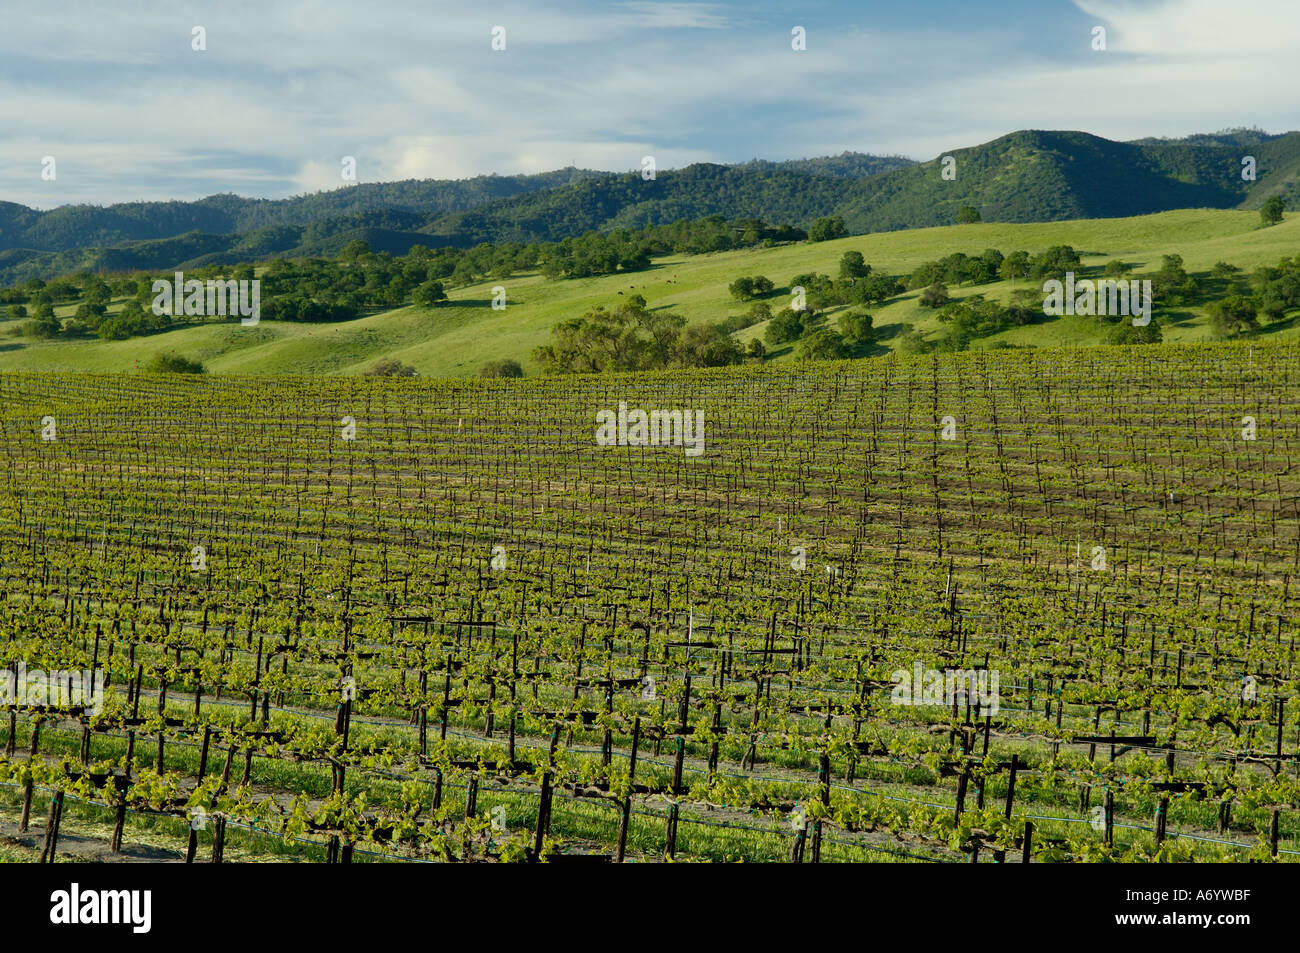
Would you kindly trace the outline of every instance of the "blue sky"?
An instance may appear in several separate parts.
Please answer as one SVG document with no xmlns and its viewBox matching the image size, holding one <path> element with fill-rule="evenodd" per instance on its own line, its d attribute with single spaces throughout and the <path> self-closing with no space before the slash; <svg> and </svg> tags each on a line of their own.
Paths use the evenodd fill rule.
<svg viewBox="0 0 1300 953">
<path fill-rule="evenodd" d="M 118 6 L 95 0 L 52 0 L 6 11 L 0 42 L 0 199 L 45 208 L 67 203 L 196 198 L 221 191 L 272 198 L 341 187 L 341 158 L 354 155 L 360 182 L 542 171 L 568 165 L 617 170 L 637 168 L 648 154 L 664 169 L 701 161 L 798 158 L 852 150 L 925 159 L 1022 128 L 1078 129 L 1113 138 L 1187 134 L 1251 124 L 1276 132 L 1299 128 L 1295 90 L 1300 87 L 1300 0 L 912 0 L 908 2 L 583 2 L 465 3 L 310 0 L 205 3 L 140 0 Z M 40 161 L 54 155 L 58 178 L 43 182 Z M 790 49 L 794 26 L 806 28 L 807 50 Z M 1106 27 L 1107 50 L 1092 50 L 1093 27 Z M 491 50 L 493 26 L 505 27 L 506 50 Z M 206 28 L 206 51 L 191 49 L 193 27 Z"/>
</svg>

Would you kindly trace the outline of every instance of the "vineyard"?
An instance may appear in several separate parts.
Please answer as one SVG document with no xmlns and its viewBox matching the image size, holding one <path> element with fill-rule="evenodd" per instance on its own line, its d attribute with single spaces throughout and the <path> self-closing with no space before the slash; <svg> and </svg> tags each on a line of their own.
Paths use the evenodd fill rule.
<svg viewBox="0 0 1300 953">
<path fill-rule="evenodd" d="M 0 699 L 0 853 L 17 859 L 602 862 L 717 861 L 1021 863 L 1087 861 L 1289 861 L 1300 858 L 1300 732 L 1295 613 L 1300 593 L 1300 347 L 1258 344 L 1013 350 L 809 365 L 497 381 L 0 374 L 0 672 L 102 675 L 102 705 L 10 694 Z M 596 415 L 620 406 L 703 414 L 702 453 L 673 446 L 600 446 Z"/>
</svg>

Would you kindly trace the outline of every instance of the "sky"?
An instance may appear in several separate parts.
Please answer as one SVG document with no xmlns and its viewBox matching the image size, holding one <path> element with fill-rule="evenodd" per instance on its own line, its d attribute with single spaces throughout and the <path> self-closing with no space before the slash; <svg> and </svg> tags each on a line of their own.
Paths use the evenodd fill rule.
<svg viewBox="0 0 1300 953">
<path fill-rule="evenodd" d="M 344 187 L 343 156 L 354 157 L 359 182 L 540 172 L 570 166 L 618 171 L 639 169 L 648 154 L 662 170 L 694 163 L 799 158 L 853 151 L 927 159 L 1023 128 L 1080 130 L 1115 139 L 1185 135 L 1243 125 L 1280 133 L 1300 128 L 1300 0 L 813 0 L 809 2 L 655 2 L 607 0 L 444 3 L 433 0 L 296 0 L 197 2 L 182 0 L 47 0 L 6 10 L 0 38 L 0 199 L 46 209 L 65 204 L 200 198 L 217 192 L 273 198 Z M 803 27 L 806 49 L 793 50 L 794 28 Z M 1094 49 L 1094 28 L 1105 29 L 1105 50 Z M 492 49 L 496 27 L 504 29 L 504 49 Z M 205 49 L 193 49 L 201 26 Z"/>
</svg>

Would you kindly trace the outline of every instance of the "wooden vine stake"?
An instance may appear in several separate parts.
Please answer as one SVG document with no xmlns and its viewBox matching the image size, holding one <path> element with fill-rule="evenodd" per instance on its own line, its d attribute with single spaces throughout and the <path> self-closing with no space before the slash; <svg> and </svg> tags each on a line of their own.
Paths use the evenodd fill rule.
<svg viewBox="0 0 1300 953">
<path fill-rule="evenodd" d="M 110 842 L 110 852 L 117 854 L 122 852 L 122 842 L 127 810 L 127 800 L 125 791 L 119 790 L 117 796 L 113 831 Z"/>
<path fill-rule="evenodd" d="M 553 793 L 552 788 L 552 767 L 559 736 L 559 722 L 553 728 L 547 766 L 543 773 L 540 793 L 537 824 L 531 860 L 537 862 L 541 860 L 544 841 L 549 831 Z"/>
<path fill-rule="evenodd" d="M 54 863 L 55 854 L 64 801 L 64 793 L 62 789 L 56 789 L 50 804 L 43 850 L 39 863 Z"/>
<path fill-rule="evenodd" d="M 226 820 L 224 815 L 218 815 L 214 817 L 214 833 L 212 859 L 211 863 L 218 864 L 223 863 Z"/>
<path fill-rule="evenodd" d="M 830 765 L 829 754 L 823 750 L 820 756 L 819 770 L 820 780 L 820 797 L 825 813 L 829 816 L 830 802 Z M 820 863 L 823 828 L 822 818 L 818 818 L 814 823 L 812 844 L 811 863 Z"/>
<path fill-rule="evenodd" d="M 1015 790 L 1015 784 L 1019 763 L 1017 754 L 1013 754 L 1010 762 L 1008 788 L 1004 816 L 1009 821 L 1011 817 Z M 997 849 L 994 854 L 995 863 L 1004 863 L 1006 851 Z"/>
<path fill-rule="evenodd" d="M 628 795 L 624 798 L 622 807 L 616 855 L 616 862 L 620 863 L 624 862 L 627 839 L 630 823 L 632 804 L 632 792 L 630 786 Z M 631 751 L 629 771 L 629 786 L 634 780 L 640 736 L 640 719 L 638 715 L 634 720 L 631 744 Z"/>
</svg>

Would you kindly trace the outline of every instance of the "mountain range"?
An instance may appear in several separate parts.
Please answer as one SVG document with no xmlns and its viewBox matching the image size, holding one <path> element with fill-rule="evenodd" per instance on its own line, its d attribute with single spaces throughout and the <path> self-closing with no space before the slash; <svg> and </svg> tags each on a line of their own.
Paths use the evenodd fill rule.
<svg viewBox="0 0 1300 953">
<path fill-rule="evenodd" d="M 774 162 L 760 160 L 730 165 L 700 163 L 645 178 L 640 171 L 619 173 L 568 168 L 539 174 L 361 184 L 276 201 L 223 194 L 192 201 L 63 206 L 46 212 L 0 201 L 0 286 L 77 271 L 158 270 L 301 256 L 333 256 L 353 239 L 367 242 L 373 250 L 403 254 L 414 244 L 470 246 L 482 242 L 553 242 L 589 231 L 639 227 L 715 215 L 806 227 L 819 217 L 838 215 L 853 234 L 952 224 L 961 206 L 974 206 L 986 222 L 1032 222 L 1138 215 L 1183 208 L 1254 208 L 1277 194 L 1291 207 L 1300 207 L 1300 131 L 1274 135 L 1248 128 L 1172 139 L 1110 140 L 1082 132 L 1022 130 L 970 148 L 954 149 L 927 162 L 850 152 L 837 156 Z M 1242 177 L 1245 156 L 1254 157 L 1255 178 Z"/>
</svg>

